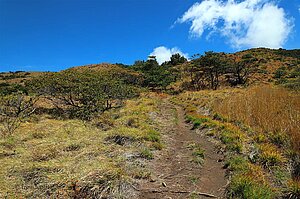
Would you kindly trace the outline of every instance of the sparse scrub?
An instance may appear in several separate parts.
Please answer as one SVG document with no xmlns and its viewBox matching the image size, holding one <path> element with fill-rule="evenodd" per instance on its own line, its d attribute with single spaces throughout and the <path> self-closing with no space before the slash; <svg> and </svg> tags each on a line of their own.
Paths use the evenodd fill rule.
<svg viewBox="0 0 300 199">
<path fill-rule="evenodd" d="M 94 116 L 112 108 L 113 106 L 118 107 L 122 100 L 131 98 L 137 96 L 139 91 L 138 90 L 137 85 L 128 81 L 128 78 L 138 79 L 138 77 L 133 75 L 128 72 L 121 75 L 116 71 L 113 70 L 109 71 L 96 71 L 89 69 L 83 69 L 79 70 L 73 69 L 69 69 L 58 73 L 49 73 L 31 80 L 26 84 L 31 91 L 46 98 L 52 102 L 55 107 L 62 110 L 68 114 L 69 118 L 79 118 L 85 120 L 91 120 Z"/>
<path fill-rule="evenodd" d="M 271 142 L 279 147 L 281 147 L 288 146 L 289 142 L 289 138 L 288 137 L 285 133 L 277 132 L 273 132 L 269 134 L 269 138 Z"/>
</svg>

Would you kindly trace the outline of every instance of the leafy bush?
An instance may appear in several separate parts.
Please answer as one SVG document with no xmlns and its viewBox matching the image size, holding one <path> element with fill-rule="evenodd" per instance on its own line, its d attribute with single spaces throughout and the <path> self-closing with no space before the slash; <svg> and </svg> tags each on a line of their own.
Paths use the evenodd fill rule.
<svg viewBox="0 0 300 199">
<path fill-rule="evenodd" d="M 101 113 L 108 109 L 112 108 L 113 104 L 118 105 L 122 100 L 134 97 L 138 94 L 138 90 L 136 86 L 129 83 L 129 77 L 123 74 L 122 75 L 111 72 L 99 72 L 86 69 L 78 70 L 72 69 L 57 73 L 49 73 L 32 80 L 27 84 L 34 92 L 51 100 L 56 107 L 67 112 L 70 118 L 78 118 L 86 120 L 90 120 L 94 114 Z"/>
<path fill-rule="evenodd" d="M 142 72 L 144 76 L 144 81 L 142 85 L 151 89 L 156 90 L 165 90 L 167 86 L 171 83 L 175 81 L 176 75 L 177 74 L 172 74 L 170 70 L 171 69 L 167 64 L 159 65 L 155 58 L 154 59 L 150 59 L 145 62 L 143 61 L 136 61 L 134 65 L 132 67 L 134 70 Z"/>
<path fill-rule="evenodd" d="M 280 67 L 280 68 L 276 70 L 274 74 L 274 78 L 279 79 L 285 76 L 286 74 L 287 76 L 287 72 L 285 67 Z"/>
<path fill-rule="evenodd" d="M 28 94 L 28 93 L 27 89 L 23 86 L 19 84 L 11 84 L 3 82 L 4 83 L 0 83 L 0 95 L 9 95 L 15 93 L 21 93 Z"/>
</svg>

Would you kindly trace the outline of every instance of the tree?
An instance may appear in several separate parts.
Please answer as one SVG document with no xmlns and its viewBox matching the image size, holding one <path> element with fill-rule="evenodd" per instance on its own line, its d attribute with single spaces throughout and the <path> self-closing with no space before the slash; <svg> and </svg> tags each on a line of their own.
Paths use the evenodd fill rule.
<svg viewBox="0 0 300 199">
<path fill-rule="evenodd" d="M 138 61 L 135 62 L 136 65 L 133 65 L 132 68 L 133 69 L 140 72 L 144 75 L 144 81 L 142 85 L 149 88 L 153 90 L 165 90 L 168 85 L 172 82 L 174 81 L 175 77 L 173 76 L 172 75 L 170 71 L 170 67 L 166 65 L 159 65 L 155 57 L 156 56 L 150 56 L 148 60 L 146 62 Z"/>
<path fill-rule="evenodd" d="M 0 132 L 2 136 L 9 136 L 13 134 L 14 132 L 20 125 L 23 120 L 33 114 L 35 110 L 35 106 L 34 105 L 36 101 L 36 97 L 30 97 L 23 95 L 25 94 L 18 93 L 13 95 L 0 96 L 0 124 L 2 124 L 2 129 L 0 125 Z"/>
<path fill-rule="evenodd" d="M 243 56 L 233 56 L 227 60 L 227 73 L 229 74 L 227 77 L 227 81 L 233 86 L 244 84 L 248 81 L 249 76 L 255 71 L 256 67 L 254 64 L 254 63 L 256 60 L 251 54 L 247 54 Z"/>
<path fill-rule="evenodd" d="M 219 80 L 220 76 L 224 73 L 225 66 L 223 60 L 223 53 L 217 53 L 210 51 L 209 52 L 205 52 L 205 55 L 201 56 L 199 59 L 193 60 L 193 64 L 195 65 L 194 71 L 195 75 L 192 81 L 195 81 L 198 85 L 201 81 L 202 87 L 205 85 L 205 82 L 208 82 L 208 87 L 215 90 L 219 87 Z"/>
<path fill-rule="evenodd" d="M 175 54 L 174 54 L 170 57 L 170 61 L 166 62 L 166 65 L 176 66 L 177 65 L 182 64 L 188 61 L 187 60 L 184 56 L 183 56 L 178 53 Z"/>
<path fill-rule="evenodd" d="M 117 100 L 121 100 L 133 97 L 137 95 L 138 91 L 137 87 L 129 83 L 132 79 L 131 75 L 119 74 L 118 72 L 114 71 L 99 72 L 86 69 L 80 70 L 73 70 L 72 69 L 56 73 L 50 73 L 32 80 L 29 85 L 34 92 L 52 101 L 57 108 L 67 113 L 72 118 L 79 118 L 85 120 L 90 120 L 93 116 L 111 108 L 113 103 Z"/>
</svg>

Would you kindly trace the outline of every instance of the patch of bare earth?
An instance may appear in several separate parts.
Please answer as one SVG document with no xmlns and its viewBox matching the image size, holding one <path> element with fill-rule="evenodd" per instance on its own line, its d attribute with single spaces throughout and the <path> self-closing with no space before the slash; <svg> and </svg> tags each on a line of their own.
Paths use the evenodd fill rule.
<svg viewBox="0 0 300 199">
<path fill-rule="evenodd" d="M 174 198 L 225 198 L 225 189 L 227 182 L 225 176 L 225 170 L 222 168 L 223 164 L 219 161 L 223 159 L 222 155 L 218 154 L 215 145 L 206 138 L 201 132 L 197 133 L 191 129 L 191 126 L 185 123 L 184 112 L 182 108 L 171 104 L 168 100 L 165 100 L 161 105 L 161 115 L 158 116 L 162 135 L 162 140 L 166 146 L 161 151 L 155 154 L 155 158 L 149 162 L 149 168 L 152 174 L 150 179 L 141 182 L 138 188 L 139 192 L 139 198 L 147 199 Z M 192 143 L 197 143 L 204 151 L 204 162 L 200 165 L 194 161 L 191 149 L 188 146 Z"/>
</svg>

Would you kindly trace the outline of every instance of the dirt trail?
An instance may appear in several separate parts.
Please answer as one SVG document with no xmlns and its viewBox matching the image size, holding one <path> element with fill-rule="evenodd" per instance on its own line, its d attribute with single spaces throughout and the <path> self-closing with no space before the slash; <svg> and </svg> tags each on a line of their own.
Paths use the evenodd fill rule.
<svg viewBox="0 0 300 199">
<path fill-rule="evenodd" d="M 146 199 L 179 198 L 208 198 L 210 197 L 199 194 L 200 192 L 211 194 L 220 198 L 224 198 L 225 186 L 226 186 L 225 171 L 222 167 L 224 165 L 218 160 L 222 159 L 222 155 L 218 155 L 213 143 L 209 142 L 205 136 L 191 130 L 191 126 L 185 123 L 183 108 L 171 104 L 167 99 L 160 106 L 162 113 L 159 118 L 162 125 L 162 137 L 165 147 L 157 154 L 155 159 L 150 162 L 149 168 L 152 173 L 152 176 L 150 180 L 142 182 L 139 187 L 140 193 L 140 198 Z M 201 145 L 201 148 L 205 150 L 205 157 L 202 166 L 192 161 L 192 152 L 187 146 L 192 143 L 196 143 Z"/>
</svg>

